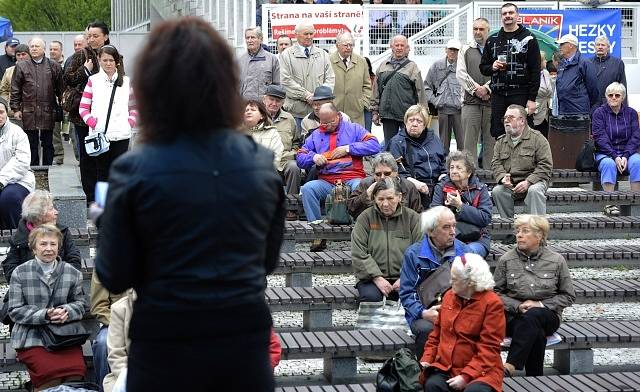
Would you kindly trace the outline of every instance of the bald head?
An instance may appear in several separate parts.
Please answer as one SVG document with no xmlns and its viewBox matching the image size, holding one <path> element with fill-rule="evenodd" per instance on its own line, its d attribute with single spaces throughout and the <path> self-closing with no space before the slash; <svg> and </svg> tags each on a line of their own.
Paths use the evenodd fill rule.
<svg viewBox="0 0 640 392">
<path fill-rule="evenodd" d="M 87 44 L 85 35 L 81 34 L 74 36 L 73 47 L 74 45 L 74 52 L 77 53 L 81 51 Z"/>
<path fill-rule="evenodd" d="M 333 132 L 337 129 L 339 122 L 340 118 L 339 111 L 333 103 L 324 103 L 320 108 L 318 114 L 319 121 L 321 127 L 324 127 L 327 132 Z"/>
</svg>

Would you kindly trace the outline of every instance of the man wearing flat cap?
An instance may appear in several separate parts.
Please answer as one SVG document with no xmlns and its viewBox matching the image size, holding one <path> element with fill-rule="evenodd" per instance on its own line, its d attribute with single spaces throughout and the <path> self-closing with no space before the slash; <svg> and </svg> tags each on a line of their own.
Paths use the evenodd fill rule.
<svg viewBox="0 0 640 392">
<path fill-rule="evenodd" d="M 576 36 L 572 34 L 564 34 L 557 42 L 560 47 L 560 52 L 563 58 L 558 67 L 558 72 L 556 82 L 556 87 L 552 110 L 552 116 L 575 115 L 588 115 L 597 107 L 601 100 L 600 99 L 595 68 L 592 62 L 582 56 L 578 48 L 578 40 Z"/>
<path fill-rule="evenodd" d="M 434 62 L 427 73 L 424 83 L 426 98 L 438 111 L 438 115 L 439 135 L 444 147 L 445 155 L 448 155 L 452 131 L 454 132 L 458 150 L 464 150 L 464 134 L 461 122 L 462 96 L 462 89 L 456 77 L 458 54 L 462 46 L 460 41 L 456 39 L 452 39 L 447 42 L 445 50 L 446 57 Z"/>
<path fill-rule="evenodd" d="M 319 110 L 322 105 L 326 103 L 334 103 L 335 96 L 331 88 L 326 86 L 320 86 L 315 89 L 311 100 L 311 104 L 313 111 L 304 117 L 301 123 L 302 133 L 302 138 L 303 140 L 315 129 L 319 127 Z M 350 117 L 344 113 L 340 112 L 344 121 L 351 122 Z"/>
<path fill-rule="evenodd" d="M 7 68 L 15 65 L 16 61 L 15 51 L 16 47 L 21 43 L 17 38 L 12 38 L 5 42 L 5 54 L 0 57 L 0 77 L 2 77 Z"/>
<path fill-rule="evenodd" d="M 270 85 L 266 87 L 265 94 L 262 99 L 274 125 L 277 129 L 282 141 L 284 148 L 280 162 L 276 167 L 285 180 L 285 190 L 287 194 L 294 195 L 298 195 L 300 190 L 301 176 L 301 171 L 296 164 L 295 155 L 302 142 L 293 116 L 282 109 L 286 94 L 284 88 L 280 85 Z M 297 214 L 293 211 L 288 211 L 287 218 L 292 220 L 297 218 Z"/>
</svg>

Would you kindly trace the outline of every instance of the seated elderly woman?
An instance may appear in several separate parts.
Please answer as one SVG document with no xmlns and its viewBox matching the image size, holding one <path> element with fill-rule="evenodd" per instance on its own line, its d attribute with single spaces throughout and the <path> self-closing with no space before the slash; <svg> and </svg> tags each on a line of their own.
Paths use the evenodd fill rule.
<svg viewBox="0 0 640 392">
<path fill-rule="evenodd" d="M 347 207 L 350 215 L 355 219 L 366 209 L 372 206 L 374 200 L 372 194 L 373 189 L 379 180 L 390 177 L 399 179 L 400 191 L 402 193 L 401 204 L 419 213 L 422 209 L 420 194 L 413 184 L 403 178 L 398 176 L 398 167 L 397 163 L 391 154 L 387 152 L 376 154 L 371 160 L 371 166 L 373 170 L 373 176 L 365 177 L 351 193 L 347 201 Z"/>
<path fill-rule="evenodd" d="M 486 185 L 481 182 L 475 174 L 475 160 L 468 151 L 451 151 L 447 159 L 448 174 L 435 187 L 431 204 L 432 207 L 442 205 L 449 207 L 454 213 L 456 217 L 456 237 L 467 244 L 471 251 L 484 257 L 489 253 L 491 238 L 487 227 L 491 222 L 493 205 Z"/>
<path fill-rule="evenodd" d="M 574 303 L 576 296 L 567 263 L 563 256 L 547 248 L 546 241 L 550 227 L 547 218 L 535 215 L 520 215 L 515 221 L 516 248 L 507 252 L 500 258 L 494 271 L 495 289 L 503 300 L 507 321 L 506 335 L 512 338 L 507 359 L 504 365 L 505 375 L 512 375 L 518 370 L 525 368 L 527 376 L 539 376 L 543 374 L 543 363 L 546 344 L 546 336 L 552 335 L 559 327 L 563 310 Z"/>
<path fill-rule="evenodd" d="M 629 175 L 631 191 L 640 191 L 640 155 L 637 151 L 640 147 L 640 132 L 637 111 L 625 105 L 626 89 L 621 83 L 613 82 L 606 89 L 606 96 L 607 102 L 595 110 L 592 117 L 592 133 L 595 143 L 596 151 L 595 158 L 597 162 L 602 186 L 605 191 L 614 191 L 618 173 Z M 612 205 L 607 205 L 604 212 L 609 215 L 620 215 L 619 207 Z"/>
<path fill-rule="evenodd" d="M 62 233 L 54 225 L 44 224 L 33 229 L 29 235 L 29 244 L 34 254 L 33 259 L 19 266 L 14 270 L 8 292 L 9 302 L 8 306 L 9 314 L 15 325 L 11 334 L 11 345 L 17 352 L 17 357 L 27 368 L 32 383 L 36 390 L 41 390 L 58 385 L 67 381 L 83 379 L 86 369 L 81 345 L 65 348 L 55 351 L 45 349 L 40 329 L 49 324 L 60 324 L 81 319 L 88 310 L 88 300 L 82 288 L 82 273 L 58 258 L 58 251 L 63 239 Z"/>
<path fill-rule="evenodd" d="M 270 150 L 274 153 L 274 166 L 278 168 L 284 149 L 282 140 L 276 127 L 272 123 L 271 117 L 263 103 L 259 101 L 249 100 L 246 106 L 244 116 L 244 128 L 253 139 L 259 144 Z"/>
<path fill-rule="evenodd" d="M 18 223 L 17 229 L 9 241 L 10 248 L 6 258 L 2 263 L 2 267 L 4 272 L 4 276 L 9 280 L 15 268 L 33 258 L 33 253 L 31 248 L 28 243 L 28 236 L 33 229 L 43 224 L 50 224 L 56 226 L 63 236 L 58 253 L 59 258 L 79 270 L 81 269 L 81 255 L 73 240 L 69 231 L 68 227 L 57 223 L 58 213 L 53 204 L 53 197 L 49 192 L 42 190 L 36 190 L 25 198 L 22 204 L 22 217 Z"/>
<path fill-rule="evenodd" d="M 420 217 L 417 213 L 401 204 L 402 195 L 398 178 L 386 177 L 374 183 L 372 198 L 375 204 L 364 211 L 357 219 L 351 235 L 352 261 L 354 272 L 358 281 L 356 287 L 359 292 L 360 301 L 374 302 L 381 301 L 383 296 L 397 301 L 400 282 L 399 277 L 404 252 L 411 244 L 419 241 L 423 237 L 420 228 Z"/>
<path fill-rule="evenodd" d="M 482 392 L 501 391 L 503 378 L 502 360 L 500 355 L 505 329 L 505 320 L 503 304 L 499 296 L 493 291 L 494 283 L 489 267 L 481 256 L 469 253 L 454 259 L 451 266 L 451 289 L 445 295 L 433 331 L 429 336 L 423 355 L 420 361 L 424 367 L 424 376 L 426 380 L 424 391 L 429 392 L 436 391 L 463 390 L 467 392 Z"/>
<path fill-rule="evenodd" d="M 400 129 L 398 133 L 389 142 L 388 150 L 399 163 L 399 175 L 411 182 L 421 194 L 423 207 L 427 209 L 431 201 L 431 194 L 435 185 L 444 171 L 445 154 L 443 145 L 438 136 L 432 129 L 427 128 L 429 117 L 427 110 L 422 105 L 412 105 L 406 112 L 404 117 L 405 127 Z"/>
<path fill-rule="evenodd" d="M 26 196 L 35 189 L 35 177 L 30 168 L 31 154 L 29 141 L 25 132 L 17 125 L 7 120 L 9 107 L 6 101 L 0 98 L 0 229 L 16 229 L 20 216 L 21 204 Z"/>
</svg>

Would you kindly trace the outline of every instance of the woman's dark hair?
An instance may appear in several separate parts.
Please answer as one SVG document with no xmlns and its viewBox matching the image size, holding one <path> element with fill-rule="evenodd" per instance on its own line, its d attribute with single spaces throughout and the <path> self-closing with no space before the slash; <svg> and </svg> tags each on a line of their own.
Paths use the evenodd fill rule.
<svg viewBox="0 0 640 392">
<path fill-rule="evenodd" d="M 114 46 L 110 45 L 105 45 L 98 50 L 98 61 L 102 54 L 107 54 L 112 56 L 116 63 L 116 67 L 118 75 L 116 81 L 116 85 L 120 88 L 123 84 L 123 78 L 125 74 L 124 66 L 123 65 L 122 58 L 118 51 Z"/>
<path fill-rule="evenodd" d="M 87 29 L 92 28 L 99 28 L 102 32 L 105 35 L 109 35 L 109 29 L 107 25 L 104 22 L 95 20 L 97 21 L 92 22 L 87 25 Z M 111 44 L 110 43 L 110 41 L 108 37 L 105 41 L 105 45 Z"/>
<path fill-rule="evenodd" d="M 140 52 L 135 68 L 135 78 L 133 82 L 141 126 L 140 135 L 143 141 L 168 141 L 180 134 L 198 135 L 206 135 L 217 129 L 237 127 L 241 122 L 243 104 L 239 92 L 239 78 L 234 53 L 223 38 L 206 21 L 196 17 L 185 17 L 160 23 L 149 35 L 145 46 Z"/>
<path fill-rule="evenodd" d="M 269 113 L 265 106 L 261 101 L 253 100 L 248 100 L 246 105 L 245 107 L 249 106 L 256 107 L 262 116 L 264 118 L 257 124 L 264 124 L 265 126 L 269 126 L 273 125 L 270 114 Z"/>
</svg>

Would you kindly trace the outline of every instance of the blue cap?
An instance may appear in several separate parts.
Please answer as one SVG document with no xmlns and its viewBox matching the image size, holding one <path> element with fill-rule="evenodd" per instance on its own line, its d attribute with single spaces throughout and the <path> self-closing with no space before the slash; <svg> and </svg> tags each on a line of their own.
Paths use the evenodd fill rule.
<svg viewBox="0 0 640 392">
<path fill-rule="evenodd" d="M 20 42 L 19 40 L 15 38 L 11 38 L 6 42 L 6 46 L 10 46 L 12 47 L 16 46 L 20 44 Z"/>
</svg>

